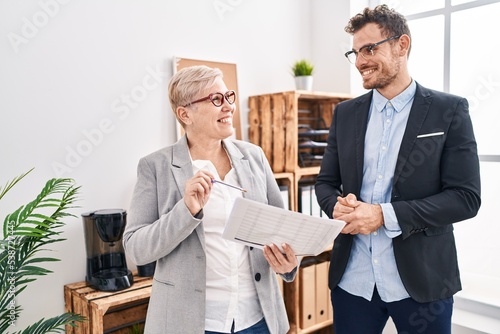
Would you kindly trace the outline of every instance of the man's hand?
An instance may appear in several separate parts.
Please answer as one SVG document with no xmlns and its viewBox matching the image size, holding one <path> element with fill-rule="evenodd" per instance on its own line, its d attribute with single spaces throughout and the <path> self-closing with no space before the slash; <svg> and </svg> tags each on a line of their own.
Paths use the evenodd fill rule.
<svg viewBox="0 0 500 334">
<path fill-rule="evenodd" d="M 383 225 L 384 221 L 381 207 L 377 204 L 368 204 L 357 200 L 356 196 L 353 194 L 349 194 L 345 197 L 337 197 L 338 201 L 334 207 L 333 216 L 336 219 L 342 220 L 347 223 L 341 232 L 345 234 L 369 234 L 375 231 Z"/>
</svg>

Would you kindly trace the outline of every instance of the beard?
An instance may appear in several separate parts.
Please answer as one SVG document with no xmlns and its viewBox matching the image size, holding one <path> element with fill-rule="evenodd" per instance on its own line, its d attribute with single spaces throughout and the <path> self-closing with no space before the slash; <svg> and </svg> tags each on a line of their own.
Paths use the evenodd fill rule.
<svg viewBox="0 0 500 334">
<path fill-rule="evenodd" d="M 397 55 L 393 54 L 389 62 L 386 62 L 379 64 L 378 72 L 377 76 L 368 81 L 363 81 L 363 87 L 366 89 L 381 89 L 385 88 L 395 81 L 400 71 L 401 66 Z"/>
</svg>

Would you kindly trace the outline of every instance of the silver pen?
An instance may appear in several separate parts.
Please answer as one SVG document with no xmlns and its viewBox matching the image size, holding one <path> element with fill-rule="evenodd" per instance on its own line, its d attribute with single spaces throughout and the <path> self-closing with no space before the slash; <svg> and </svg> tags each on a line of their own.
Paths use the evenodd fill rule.
<svg viewBox="0 0 500 334">
<path fill-rule="evenodd" d="M 225 182 L 214 179 L 211 180 L 212 184 L 217 183 L 233 188 L 239 190 L 243 192 L 247 192 L 247 190 L 237 186 L 226 183 Z"/>
</svg>

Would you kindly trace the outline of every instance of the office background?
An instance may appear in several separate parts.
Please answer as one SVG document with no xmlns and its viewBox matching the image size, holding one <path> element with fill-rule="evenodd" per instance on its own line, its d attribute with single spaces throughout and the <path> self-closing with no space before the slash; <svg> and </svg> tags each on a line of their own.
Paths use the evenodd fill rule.
<svg viewBox="0 0 500 334">
<path fill-rule="evenodd" d="M 311 59 L 315 63 L 314 90 L 358 94 L 363 92 L 358 75 L 342 54 L 351 47 L 350 38 L 343 30 L 348 18 L 368 5 L 376 5 L 379 1 L 277 0 L 195 0 L 171 2 L 156 0 L 139 1 L 1 0 L 0 7 L 0 129 L 1 185 L 35 166 L 34 170 L 0 202 L 2 217 L 36 196 L 48 178 L 71 177 L 82 187 L 80 205 L 75 214 L 103 208 L 128 208 L 139 158 L 176 140 L 175 121 L 168 102 L 166 87 L 173 70 L 173 56 L 232 63 L 237 64 L 237 69 L 242 132 L 246 140 L 248 96 L 295 89 L 290 69 L 293 62 L 301 58 Z M 418 7 L 406 5 L 410 1 L 389 1 L 389 5 L 408 14 L 414 38 L 410 67 L 413 77 L 423 85 L 468 97 L 482 160 L 483 206 L 478 217 L 455 226 L 464 287 L 457 305 L 463 308 L 461 329 L 479 321 L 496 326 L 500 320 L 493 315 L 500 309 L 500 269 L 498 236 L 500 228 L 494 209 L 500 198 L 498 131 L 500 88 L 500 70 L 493 57 L 500 48 L 499 41 L 488 36 L 497 29 L 494 19 L 500 11 L 500 1 L 443 0 L 418 2 Z M 63 261 L 49 265 L 54 272 L 32 284 L 17 302 L 24 308 L 22 317 L 17 323 L 20 329 L 38 319 L 62 313 L 64 309 L 63 285 L 84 279 L 86 257 L 81 218 L 68 219 L 64 232 L 65 242 L 54 245 L 55 254 Z M 488 332 L 487 328 L 466 329 L 464 333 Z M 482 314 L 471 312 L 471 305 Z"/>
</svg>

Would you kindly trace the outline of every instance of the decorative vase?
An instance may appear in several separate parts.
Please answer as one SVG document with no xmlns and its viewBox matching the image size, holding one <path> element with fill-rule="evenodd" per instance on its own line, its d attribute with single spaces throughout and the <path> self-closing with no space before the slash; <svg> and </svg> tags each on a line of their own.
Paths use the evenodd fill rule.
<svg viewBox="0 0 500 334">
<path fill-rule="evenodd" d="M 296 90 L 301 90 L 312 91 L 313 80 L 313 76 L 296 76 L 295 79 Z"/>
</svg>

